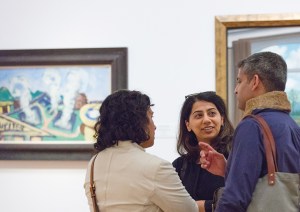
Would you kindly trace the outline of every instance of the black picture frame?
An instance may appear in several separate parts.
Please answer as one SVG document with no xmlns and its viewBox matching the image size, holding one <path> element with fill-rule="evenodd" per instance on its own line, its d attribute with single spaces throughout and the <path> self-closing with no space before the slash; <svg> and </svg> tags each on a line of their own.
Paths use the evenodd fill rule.
<svg viewBox="0 0 300 212">
<path fill-rule="evenodd" d="M 65 49 L 41 49 L 19 50 L 0 50 L 0 69 L 1 67 L 52 66 L 73 66 L 82 65 L 86 66 L 93 65 L 109 65 L 111 72 L 111 92 L 120 89 L 128 89 L 128 70 L 127 59 L 128 51 L 126 47 L 121 48 L 87 48 Z M 9 143 L 0 140 L 0 160 L 89 160 L 95 152 L 92 143 L 85 144 L 67 143 L 40 143 L 36 144 L 33 142 L 25 143 L 23 142 L 19 143 L 9 142 Z M 2 133 L 0 129 L 0 138 Z"/>
</svg>

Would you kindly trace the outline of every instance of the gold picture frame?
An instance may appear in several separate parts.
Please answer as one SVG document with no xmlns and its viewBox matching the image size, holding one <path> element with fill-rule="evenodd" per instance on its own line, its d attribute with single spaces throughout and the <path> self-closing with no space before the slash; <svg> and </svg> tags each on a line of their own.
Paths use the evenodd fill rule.
<svg viewBox="0 0 300 212">
<path fill-rule="evenodd" d="M 221 96 L 224 100 L 228 106 L 228 82 L 227 47 L 227 35 L 228 30 L 233 29 L 249 28 L 274 27 L 279 27 L 300 26 L 300 13 L 289 13 L 287 14 L 267 14 L 239 15 L 217 16 L 215 18 L 215 43 L 216 79 L 216 90 L 217 94 Z"/>
</svg>

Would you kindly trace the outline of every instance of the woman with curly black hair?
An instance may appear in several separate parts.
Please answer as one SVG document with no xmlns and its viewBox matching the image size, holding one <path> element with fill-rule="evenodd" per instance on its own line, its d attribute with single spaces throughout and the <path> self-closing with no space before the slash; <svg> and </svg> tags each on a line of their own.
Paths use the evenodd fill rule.
<svg viewBox="0 0 300 212">
<path fill-rule="evenodd" d="M 180 180 L 171 163 L 145 152 L 145 148 L 150 147 L 154 144 L 155 126 L 152 118 L 153 116 L 152 105 L 148 96 L 138 91 L 120 90 L 108 96 L 103 102 L 99 110 L 100 115 L 95 126 L 96 136 L 97 142 L 94 147 L 100 152 L 94 156 L 88 166 L 85 184 L 85 189 L 91 211 L 93 211 L 93 206 L 92 195 L 93 185 L 90 191 L 90 182 L 94 182 L 96 198 L 95 207 L 103 211 L 168 211 L 176 212 L 183 211 L 198 211 L 198 206 L 185 189 Z M 95 170 L 93 174 L 94 179 L 90 180 L 91 174 L 91 170 Z M 92 166 L 94 158 L 94 168 Z"/>
<path fill-rule="evenodd" d="M 179 129 L 179 133 L 177 143 L 177 150 L 180 155 L 173 163 L 173 164 L 181 179 L 183 184 L 193 199 L 198 201 L 202 210 L 207 212 L 212 210 L 212 200 L 214 191 L 218 188 L 224 186 L 224 177 L 216 176 L 201 168 L 198 163 L 200 150 L 198 144 L 199 141 L 205 142 L 211 145 L 219 152 L 225 155 L 226 159 L 228 157 L 231 146 L 234 129 L 228 118 L 225 104 L 221 97 L 212 91 L 208 91 L 186 96 L 186 98 L 181 110 Z"/>
</svg>

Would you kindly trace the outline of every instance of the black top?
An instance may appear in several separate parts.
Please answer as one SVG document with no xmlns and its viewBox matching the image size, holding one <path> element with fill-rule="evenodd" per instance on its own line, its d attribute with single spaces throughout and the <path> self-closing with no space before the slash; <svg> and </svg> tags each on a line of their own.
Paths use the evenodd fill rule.
<svg viewBox="0 0 300 212">
<path fill-rule="evenodd" d="M 213 175 L 204 169 L 200 167 L 200 165 L 193 162 L 188 161 L 182 156 L 174 160 L 172 163 L 176 170 L 183 184 L 188 192 L 194 200 L 205 200 L 205 211 L 207 212 L 212 211 L 212 202 L 214 191 L 218 188 L 224 186 L 224 178 L 220 176 Z M 185 166 L 183 162 L 183 161 L 185 161 Z"/>
</svg>

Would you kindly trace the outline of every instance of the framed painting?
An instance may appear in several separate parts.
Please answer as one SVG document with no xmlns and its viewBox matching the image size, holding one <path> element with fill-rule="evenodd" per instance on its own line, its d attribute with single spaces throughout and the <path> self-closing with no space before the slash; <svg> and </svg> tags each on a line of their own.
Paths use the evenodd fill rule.
<svg viewBox="0 0 300 212">
<path fill-rule="evenodd" d="M 0 159 L 7 160 L 89 160 L 94 153 L 93 145 L 95 141 L 93 127 L 98 117 L 98 111 L 104 98 L 115 90 L 127 88 L 127 48 L 92 48 L 88 49 L 50 49 L 28 50 L 0 50 Z"/>
<path fill-rule="evenodd" d="M 294 13 L 290 14 L 271 14 L 249 15 L 219 16 L 215 17 L 215 29 L 216 73 L 216 91 L 225 101 L 227 105 L 229 117 L 236 126 L 242 116 L 242 112 L 237 109 L 234 91 L 237 71 L 236 66 L 239 60 L 244 58 L 255 52 L 259 51 L 257 44 L 262 43 L 258 40 L 263 39 L 265 44 L 270 44 L 270 36 L 274 36 L 277 38 L 273 40 L 272 45 L 278 45 L 284 41 L 277 39 L 287 36 L 290 40 L 292 36 L 296 39 L 294 35 L 300 32 L 300 14 Z M 296 70 L 289 70 L 292 74 Z"/>
</svg>

